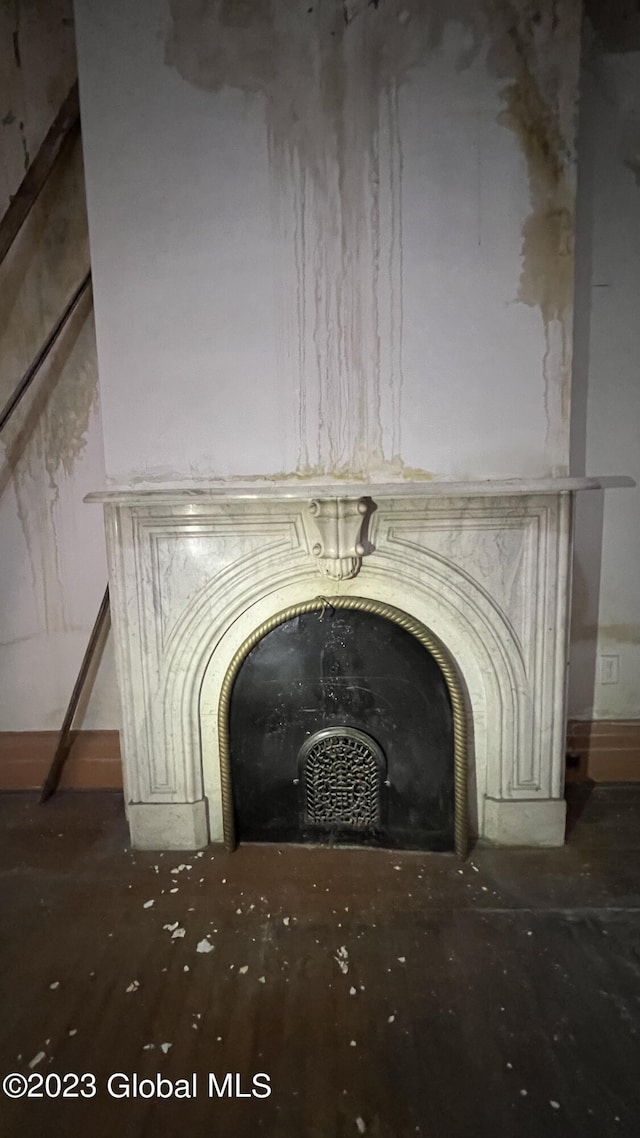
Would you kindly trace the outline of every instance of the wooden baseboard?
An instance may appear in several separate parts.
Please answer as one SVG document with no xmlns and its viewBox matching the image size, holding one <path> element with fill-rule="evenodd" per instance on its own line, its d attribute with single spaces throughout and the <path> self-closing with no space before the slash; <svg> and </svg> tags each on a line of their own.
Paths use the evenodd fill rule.
<svg viewBox="0 0 640 1138">
<path fill-rule="evenodd" d="M 61 778 L 60 787 L 70 789 L 122 789 L 122 771 L 118 731 L 98 730 L 73 732 L 73 741 Z M 48 771 L 57 745 L 58 733 L 51 731 L 33 732 L 0 732 L 0 790 L 25 790 L 40 789 Z"/>
<path fill-rule="evenodd" d="M 640 781 L 640 720 L 573 721 L 568 724 L 567 751 L 578 756 L 578 766 L 567 770 L 567 781 Z M 69 789 L 122 789 L 122 775 L 119 738 L 118 731 L 97 730 L 75 732 L 70 752 L 64 768 L 60 786 Z M 40 788 L 48 771 L 57 743 L 58 733 L 53 731 L 34 732 L 0 732 L 0 790 L 34 790 Z"/>
<path fill-rule="evenodd" d="M 569 721 L 568 730 L 567 751 L 578 756 L 578 777 L 574 776 L 571 781 L 589 779 L 596 782 L 607 781 L 640 781 L 640 720 L 615 720 L 577 721 Z"/>
</svg>

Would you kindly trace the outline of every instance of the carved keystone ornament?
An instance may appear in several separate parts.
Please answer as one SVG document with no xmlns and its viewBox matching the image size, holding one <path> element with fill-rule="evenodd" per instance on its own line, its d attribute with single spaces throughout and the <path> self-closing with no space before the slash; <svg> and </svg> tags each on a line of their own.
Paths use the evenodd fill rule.
<svg viewBox="0 0 640 1138">
<path fill-rule="evenodd" d="M 311 523 L 310 546 L 321 574 L 336 580 L 354 578 L 361 568 L 362 558 L 367 551 L 363 542 L 363 527 L 373 505 L 370 499 L 362 497 L 357 499 L 351 498 L 312 499 L 308 511 Z"/>
</svg>

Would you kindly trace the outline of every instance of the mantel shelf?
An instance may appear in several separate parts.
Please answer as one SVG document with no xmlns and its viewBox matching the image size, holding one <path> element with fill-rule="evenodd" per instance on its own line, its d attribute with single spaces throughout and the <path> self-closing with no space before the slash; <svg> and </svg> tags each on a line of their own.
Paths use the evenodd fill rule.
<svg viewBox="0 0 640 1138">
<path fill-rule="evenodd" d="M 223 482 L 151 485 L 147 484 L 135 487 L 116 487 L 88 494 L 84 500 L 90 503 L 117 504 L 177 504 L 209 499 L 227 500 L 270 499 L 301 499 L 370 496 L 377 499 L 420 498 L 456 498 L 547 494 L 634 487 L 634 479 L 624 476 L 589 477 L 537 478 L 527 479 L 463 481 L 346 482 L 331 480 L 319 482 L 261 480 L 250 482 L 231 481 Z"/>
</svg>

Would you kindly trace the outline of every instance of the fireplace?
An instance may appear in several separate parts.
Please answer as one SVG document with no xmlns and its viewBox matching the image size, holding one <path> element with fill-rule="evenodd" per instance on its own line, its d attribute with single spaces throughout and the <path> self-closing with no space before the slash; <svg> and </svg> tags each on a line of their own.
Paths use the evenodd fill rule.
<svg viewBox="0 0 640 1138">
<path fill-rule="evenodd" d="M 553 479 L 528 482 L 333 484 L 216 485 L 206 488 L 107 492 L 90 496 L 105 505 L 116 651 L 123 710 L 122 744 L 128 817 L 134 847 L 196 849 L 213 842 L 266 837 L 273 818 L 251 814 L 251 779 L 261 786 L 265 755 L 251 769 L 238 750 L 237 723 L 253 661 L 265 651 L 273 630 L 316 626 L 366 609 L 408 633 L 444 682 L 450 706 L 449 737 L 439 757 L 443 824 L 429 824 L 428 794 L 413 832 L 396 818 L 389 835 L 389 809 L 398 770 L 392 730 L 383 738 L 375 716 L 367 716 L 349 684 L 307 687 L 302 704 L 284 708 L 285 726 L 278 727 L 263 691 L 258 732 L 280 731 L 288 746 L 284 781 L 295 818 L 273 823 L 271 837 L 297 840 L 318 833 L 323 840 L 359 840 L 350 810 L 365 809 L 366 792 L 349 783 L 343 760 L 349 752 L 370 789 L 367 844 L 451 846 L 453 809 L 456 848 L 463 852 L 467 833 L 491 842 L 516 845 L 560 845 L 564 839 L 564 736 L 572 498 L 587 480 Z M 422 762 L 430 749 L 428 726 L 413 725 Z M 335 802 L 319 806 L 326 777 L 334 778 Z M 327 712 L 329 691 L 341 696 L 334 716 Z M 380 699 L 369 682 L 366 699 Z M 275 687 L 283 669 L 273 664 Z"/>
<path fill-rule="evenodd" d="M 266 633 L 245 657 L 234 679 L 229 708 L 229 750 L 235 836 L 240 840 L 287 841 L 449 850 L 454 847 L 454 718 L 446 677 L 428 647 L 429 633 L 421 628 L 419 640 L 409 629 L 411 622 L 393 609 L 351 597 L 349 606 L 319 598 Z"/>
<path fill-rule="evenodd" d="M 246 655 L 297 607 L 356 601 L 396 611 L 439 650 L 452 712 L 454 838 L 461 850 L 465 833 L 502 844 L 560 845 L 564 838 L 565 687 L 573 493 L 599 482 L 564 477 L 570 468 L 575 138 L 580 33 L 575 4 L 563 4 L 532 23 L 527 9 L 486 12 L 469 1 L 452 18 L 429 5 L 354 4 L 347 20 L 344 5 L 243 5 L 239 21 L 226 5 L 173 4 L 164 24 L 154 7 L 78 1 L 76 12 L 107 492 L 96 496 L 105 504 L 128 817 L 135 847 L 190 849 L 225 840 L 230 849 L 245 827 L 232 726 L 232 689 Z M 288 792 L 316 795 L 319 754 L 337 765 L 347 742 L 371 776 L 371 817 L 388 815 L 397 767 L 388 743 L 347 705 L 333 721 L 304 726 L 311 734 L 291 741 Z M 354 818 L 356 789 L 344 775 L 343 807 L 325 806 L 324 821 Z M 326 726 L 340 733 L 307 754 L 303 745 Z M 450 837 L 450 821 L 431 830 Z"/>
</svg>

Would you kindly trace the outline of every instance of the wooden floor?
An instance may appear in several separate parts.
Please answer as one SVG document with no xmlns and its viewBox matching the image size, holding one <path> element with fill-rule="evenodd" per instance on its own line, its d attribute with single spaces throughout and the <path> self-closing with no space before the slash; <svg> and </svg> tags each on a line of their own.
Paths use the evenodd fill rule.
<svg viewBox="0 0 640 1138">
<path fill-rule="evenodd" d="M 42 1085 L 54 1096 L 67 1073 L 95 1075 L 95 1098 L 0 1098 L 1 1136 L 225 1135 L 312 1138 L 433 1136 L 437 1138 L 544 1138 L 602 1138 L 640 1135 L 640 788 L 620 786 L 573 793 L 571 842 L 562 850 L 542 852 L 476 849 L 464 866 L 448 855 L 255 846 L 227 855 L 217 846 L 200 855 L 130 852 L 120 797 L 107 793 L 62 793 L 42 808 L 30 793 L 0 796 L 1 982 L 0 1073 L 31 1077 L 31 1091 Z M 115 1098 L 108 1093 L 107 1079 L 121 1072 L 111 1089 L 118 1094 L 138 1079 L 196 1080 L 196 1098 Z M 251 1097 L 252 1077 L 262 1071 L 271 1078 L 269 1098 Z M 209 1074 L 220 1086 L 250 1097 L 209 1097 Z M 92 1092 L 91 1078 L 75 1089 Z"/>
</svg>

